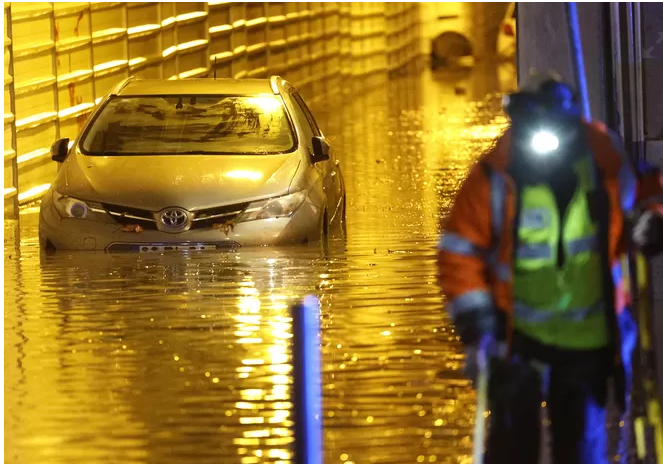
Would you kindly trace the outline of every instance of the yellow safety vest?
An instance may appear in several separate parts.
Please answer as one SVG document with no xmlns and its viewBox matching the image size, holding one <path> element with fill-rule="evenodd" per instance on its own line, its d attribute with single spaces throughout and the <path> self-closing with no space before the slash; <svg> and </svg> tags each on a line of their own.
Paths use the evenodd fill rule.
<svg viewBox="0 0 663 464">
<path fill-rule="evenodd" d="M 554 194 L 548 186 L 543 184 L 524 187 L 521 194 L 521 213 L 517 231 L 516 256 L 514 266 L 515 330 L 544 344 L 561 348 L 581 350 L 602 348 L 608 345 L 608 333 L 603 296 L 601 262 L 595 226 L 591 218 L 587 197 L 593 186 L 591 179 L 591 159 L 585 158 L 572 166 L 578 178 L 578 186 L 564 215 L 561 219 Z M 561 232 L 564 246 L 564 266 L 558 267 L 558 249 Z"/>
</svg>

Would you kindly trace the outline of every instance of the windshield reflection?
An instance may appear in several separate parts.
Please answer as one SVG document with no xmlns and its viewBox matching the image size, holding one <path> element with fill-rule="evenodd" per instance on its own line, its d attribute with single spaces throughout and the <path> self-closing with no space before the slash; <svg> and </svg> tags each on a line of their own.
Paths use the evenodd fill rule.
<svg viewBox="0 0 663 464">
<path fill-rule="evenodd" d="M 110 98 L 81 139 L 81 151 L 88 155 L 200 154 L 269 154 L 289 152 L 295 148 L 295 136 L 281 97 L 275 95 L 227 96 L 135 96 Z"/>
</svg>

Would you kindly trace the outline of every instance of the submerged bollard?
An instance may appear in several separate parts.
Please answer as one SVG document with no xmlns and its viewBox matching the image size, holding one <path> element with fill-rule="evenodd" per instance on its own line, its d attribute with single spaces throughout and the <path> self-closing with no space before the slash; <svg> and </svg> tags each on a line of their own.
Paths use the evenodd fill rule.
<svg viewBox="0 0 663 464">
<path fill-rule="evenodd" d="M 318 298 L 308 295 L 303 301 L 292 308 L 293 349 L 294 413 L 295 464 L 322 464 L 322 406 L 320 348 L 320 310 Z"/>
</svg>

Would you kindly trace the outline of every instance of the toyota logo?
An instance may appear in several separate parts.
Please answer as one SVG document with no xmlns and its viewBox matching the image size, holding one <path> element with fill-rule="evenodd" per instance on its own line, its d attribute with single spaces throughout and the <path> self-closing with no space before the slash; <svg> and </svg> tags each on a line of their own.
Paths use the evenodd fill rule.
<svg viewBox="0 0 663 464">
<path fill-rule="evenodd" d="M 179 208 L 169 208 L 160 213 L 159 221 L 161 226 L 168 231 L 175 232 L 185 230 L 189 225 L 189 215 L 186 210 Z"/>
</svg>

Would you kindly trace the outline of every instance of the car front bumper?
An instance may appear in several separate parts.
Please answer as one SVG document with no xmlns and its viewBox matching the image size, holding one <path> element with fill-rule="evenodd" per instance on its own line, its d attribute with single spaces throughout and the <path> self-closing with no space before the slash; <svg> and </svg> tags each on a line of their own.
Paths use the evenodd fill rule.
<svg viewBox="0 0 663 464">
<path fill-rule="evenodd" d="M 283 245 L 298 244 L 318 240 L 320 236 L 320 209 L 307 201 L 289 217 L 259 220 L 238 223 L 231 229 L 225 231 L 211 228 L 194 230 L 178 233 L 169 233 L 156 230 L 145 230 L 141 232 L 125 231 L 122 225 L 111 220 L 99 221 L 91 219 L 61 218 L 50 203 L 43 203 L 40 214 L 39 233 L 40 243 L 43 248 L 49 242 L 57 250 L 136 251 L 143 252 L 209 249 Z"/>
</svg>

